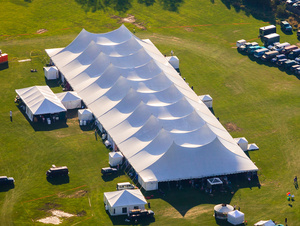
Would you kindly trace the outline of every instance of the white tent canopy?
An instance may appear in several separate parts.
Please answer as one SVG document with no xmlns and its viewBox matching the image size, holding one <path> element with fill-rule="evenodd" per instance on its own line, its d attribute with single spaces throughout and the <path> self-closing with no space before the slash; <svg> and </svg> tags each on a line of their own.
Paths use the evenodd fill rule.
<svg viewBox="0 0 300 226">
<path fill-rule="evenodd" d="M 15 90 L 16 92 L 25 104 L 26 106 L 26 113 L 31 121 L 33 121 L 33 116 L 36 115 L 53 114 L 62 112 L 66 112 L 66 109 L 58 98 L 52 91 L 48 86 L 32 86 L 34 87 L 30 87 L 21 89 L 17 89 Z"/>
<path fill-rule="evenodd" d="M 251 143 L 250 145 L 249 143 L 247 149 L 248 151 L 259 150 L 259 147 L 254 143 Z"/>
<path fill-rule="evenodd" d="M 219 219 L 227 219 L 227 216 L 228 212 L 232 211 L 234 210 L 233 206 L 232 206 L 228 204 L 219 204 L 214 207 L 214 209 L 215 217 Z"/>
<path fill-rule="evenodd" d="M 112 216 L 115 215 L 123 215 L 128 214 L 130 210 L 137 209 L 145 209 L 145 204 L 147 204 L 147 202 L 139 189 L 134 189 L 132 190 L 123 190 L 111 192 L 105 192 L 104 195 L 104 202 L 106 206 L 106 208 Z"/>
<path fill-rule="evenodd" d="M 208 108 L 212 108 L 213 102 L 213 98 L 208 94 L 204 95 L 200 95 L 199 98 Z"/>
<path fill-rule="evenodd" d="M 81 104 L 82 100 L 81 99 L 77 93 L 73 91 L 66 91 L 68 92 L 57 93 L 56 96 L 60 99 L 62 103 L 66 108 L 67 109 L 72 109 L 81 108 Z"/>
<path fill-rule="evenodd" d="M 74 41 L 68 46 L 60 51 L 47 52 L 53 62 L 59 69 L 73 89 L 83 100 L 111 137 L 130 164 L 138 174 L 144 188 L 150 183 L 207 177 L 259 170 L 236 143 L 231 136 L 190 87 L 186 83 L 150 40 L 140 40 L 123 25 L 115 31 L 102 34 L 96 34 L 90 33 L 83 29 Z"/>
<path fill-rule="evenodd" d="M 238 138 L 234 138 L 234 139 L 241 148 L 243 151 L 247 151 L 248 149 L 248 142 L 246 138 L 245 137 L 242 137 Z"/>
<path fill-rule="evenodd" d="M 211 178 L 207 179 L 208 185 L 210 187 L 214 185 L 219 185 L 223 184 L 222 180 L 219 178 L 214 177 L 216 178 Z"/>
<path fill-rule="evenodd" d="M 170 57 L 166 57 L 166 58 L 171 65 L 172 65 L 174 69 L 179 69 L 179 60 L 177 56 L 168 56 Z"/>
<path fill-rule="evenodd" d="M 121 165 L 123 161 L 123 157 L 124 157 L 121 152 L 110 152 L 109 155 L 109 164 L 110 166 L 114 166 Z"/>
<path fill-rule="evenodd" d="M 78 112 L 78 118 L 79 120 L 83 120 L 88 121 L 93 119 L 93 114 L 91 110 L 87 109 L 79 109 Z"/>
<path fill-rule="evenodd" d="M 271 220 L 266 221 L 268 220 L 262 220 L 254 224 L 254 226 L 275 226 L 276 224 Z"/>
<path fill-rule="evenodd" d="M 44 67 L 44 71 L 45 77 L 49 80 L 53 80 L 58 78 L 58 71 L 57 67 L 53 66 L 49 67 Z"/>
<path fill-rule="evenodd" d="M 232 224 L 235 225 L 243 224 L 244 222 L 244 213 L 241 212 L 237 210 L 232 211 L 228 212 L 227 217 L 227 221 Z"/>
</svg>

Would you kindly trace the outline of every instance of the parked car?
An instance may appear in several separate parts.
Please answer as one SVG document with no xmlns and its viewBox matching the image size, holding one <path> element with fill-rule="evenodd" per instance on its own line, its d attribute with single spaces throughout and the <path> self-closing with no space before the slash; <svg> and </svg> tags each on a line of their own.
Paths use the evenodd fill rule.
<svg viewBox="0 0 300 226">
<path fill-rule="evenodd" d="M 285 47 L 283 51 L 281 52 L 287 55 L 292 51 L 296 49 L 297 49 L 299 48 L 295 45 L 292 45 Z"/>
<path fill-rule="evenodd" d="M 277 57 L 272 58 L 271 61 L 273 63 L 275 63 L 279 60 L 283 59 L 287 59 L 286 56 L 287 55 L 281 54 L 277 55 L 275 56 Z"/>
<path fill-rule="evenodd" d="M 254 57 L 258 58 L 262 58 L 260 57 L 262 56 L 267 52 L 269 52 L 269 49 L 265 48 L 260 49 L 256 50 L 254 52 Z"/>
<path fill-rule="evenodd" d="M 274 45 L 274 43 L 279 42 L 280 42 L 280 35 L 276 33 L 271 33 L 273 34 L 265 35 L 263 38 L 264 47 L 265 46 Z"/>
<path fill-rule="evenodd" d="M 13 177 L 1 176 L 0 177 L 0 185 L 13 185 L 15 181 Z"/>
<path fill-rule="evenodd" d="M 57 167 L 54 165 L 46 172 L 46 176 L 50 178 L 55 177 L 68 176 L 69 172 L 68 168 L 66 167 L 68 166 Z"/>
<path fill-rule="evenodd" d="M 290 24 L 286 21 L 281 21 L 280 25 L 282 30 L 286 32 L 292 32 L 292 28 Z"/>
<path fill-rule="evenodd" d="M 294 59 L 300 55 L 300 49 L 296 49 L 292 51 L 288 54 L 288 58 L 290 59 Z"/>
<path fill-rule="evenodd" d="M 292 66 L 291 65 L 290 69 L 293 73 L 298 67 L 299 69 L 300 65 L 298 64 L 296 64 Z"/>
<path fill-rule="evenodd" d="M 277 51 L 268 51 L 270 52 L 266 52 L 261 58 L 263 61 L 267 61 L 270 60 L 278 55 L 280 53 Z"/>
<path fill-rule="evenodd" d="M 299 39 L 300 35 L 300 30 L 298 30 L 297 32 L 297 36 Z"/>
<path fill-rule="evenodd" d="M 295 69 L 294 72 L 296 75 L 300 75 L 300 67 L 299 67 Z"/>
<path fill-rule="evenodd" d="M 250 42 L 252 43 L 249 42 L 245 43 L 246 44 L 240 46 L 238 49 L 238 50 L 244 52 L 242 51 L 247 51 L 249 47 L 250 48 L 252 46 L 258 46 L 258 43 L 256 42 Z"/>
<path fill-rule="evenodd" d="M 145 210 L 138 209 L 134 209 L 132 210 L 128 213 L 128 217 L 130 220 L 134 220 L 142 218 L 145 218 L 154 217 L 155 213 L 151 210 L 143 209 Z"/>
<path fill-rule="evenodd" d="M 246 40 L 242 39 L 240 41 L 239 39 L 236 43 L 237 48 L 238 48 L 246 43 Z"/>
<path fill-rule="evenodd" d="M 285 69 L 289 69 L 294 65 L 299 64 L 297 61 L 293 60 L 288 60 L 284 62 L 284 67 Z"/>
<path fill-rule="evenodd" d="M 115 168 L 107 167 L 104 168 L 103 169 L 102 167 L 101 172 L 103 176 L 106 175 L 114 174 L 118 172 L 119 171 Z"/>
<path fill-rule="evenodd" d="M 280 66 L 284 66 L 284 63 L 288 60 L 285 58 L 283 59 L 281 59 L 276 62 L 276 63 L 280 68 Z"/>
<path fill-rule="evenodd" d="M 279 52 L 279 53 L 283 53 L 282 52 L 286 47 L 290 46 L 290 43 L 286 42 L 282 43 L 280 43 L 273 46 L 272 50 L 275 50 Z"/>
<path fill-rule="evenodd" d="M 117 183 L 117 190 L 123 190 L 130 189 L 134 189 L 137 187 L 135 185 L 131 184 L 128 182 L 125 182 L 121 183 Z"/>
<path fill-rule="evenodd" d="M 269 34 L 276 33 L 276 26 L 274 25 L 267 25 L 269 26 L 261 27 L 259 29 L 259 37 L 262 37 Z"/>
<path fill-rule="evenodd" d="M 255 51 L 259 49 L 265 49 L 265 47 L 260 46 L 256 45 L 258 46 L 252 46 L 248 48 L 247 53 L 250 54 L 254 54 Z"/>
</svg>

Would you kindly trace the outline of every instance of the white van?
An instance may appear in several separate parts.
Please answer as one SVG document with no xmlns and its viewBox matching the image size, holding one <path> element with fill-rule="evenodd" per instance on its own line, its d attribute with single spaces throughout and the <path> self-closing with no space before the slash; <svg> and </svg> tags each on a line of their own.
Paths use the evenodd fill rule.
<svg viewBox="0 0 300 226">
<path fill-rule="evenodd" d="M 117 183 L 117 190 L 122 190 L 131 189 L 135 189 L 136 187 L 132 184 L 131 184 L 128 182 L 125 182 L 121 183 Z"/>
</svg>

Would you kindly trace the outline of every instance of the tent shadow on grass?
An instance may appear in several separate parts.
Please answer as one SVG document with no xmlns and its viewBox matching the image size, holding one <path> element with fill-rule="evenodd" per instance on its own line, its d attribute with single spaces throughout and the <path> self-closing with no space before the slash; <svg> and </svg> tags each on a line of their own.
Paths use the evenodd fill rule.
<svg viewBox="0 0 300 226">
<path fill-rule="evenodd" d="M 45 77 L 45 81 L 46 85 L 50 87 L 50 88 L 53 87 L 59 87 L 60 86 L 60 82 L 59 84 L 60 80 L 59 79 L 49 80 Z"/>
<path fill-rule="evenodd" d="M 184 181 L 180 190 L 175 186 L 176 182 L 171 182 L 170 185 L 166 182 L 159 185 L 159 190 L 151 192 L 144 192 L 145 197 L 151 197 L 148 202 L 151 202 L 151 199 L 155 199 L 159 198 L 167 202 L 171 205 L 184 217 L 189 210 L 199 205 L 204 204 L 213 204 L 215 205 L 223 203 L 229 204 L 237 190 L 244 188 L 246 189 L 256 187 L 260 188 L 259 178 L 255 177 L 249 182 L 244 174 L 240 175 L 232 175 L 228 177 L 231 182 L 230 189 L 226 189 L 228 192 L 223 192 L 217 191 L 212 194 L 207 193 L 199 188 L 192 188 L 188 181 Z M 213 214 L 213 208 L 212 211 Z"/>
<path fill-rule="evenodd" d="M 5 192 L 9 191 L 9 190 L 14 188 L 15 187 L 14 184 L 10 184 L 8 185 L 4 185 L 0 186 L 0 192 Z"/>
<path fill-rule="evenodd" d="M 130 221 L 128 222 L 124 220 L 128 219 L 127 215 L 115 216 L 111 216 L 107 210 L 106 212 L 110 218 L 113 225 L 149 225 L 154 222 L 155 222 L 155 217 L 143 218 L 139 219 L 136 223 L 134 221 Z"/>
<path fill-rule="evenodd" d="M 106 175 L 102 175 L 103 182 L 104 181 L 106 182 L 111 181 L 120 176 L 125 175 L 124 171 L 123 170 L 119 170 L 117 173 Z"/>
<path fill-rule="evenodd" d="M 68 126 L 65 121 L 58 121 L 49 125 L 50 124 L 37 122 L 32 122 L 28 117 L 24 110 L 22 109 L 20 105 L 17 106 L 20 111 L 30 124 L 35 131 L 50 131 L 63 128 L 67 128 Z"/>
<path fill-rule="evenodd" d="M 55 177 L 51 178 L 47 177 L 47 181 L 53 185 L 59 185 L 66 184 L 70 182 L 70 180 L 69 176 L 64 176 L 62 177 Z"/>
<path fill-rule="evenodd" d="M 0 71 L 4 70 L 8 68 L 9 68 L 8 62 L 0 64 Z"/>
</svg>

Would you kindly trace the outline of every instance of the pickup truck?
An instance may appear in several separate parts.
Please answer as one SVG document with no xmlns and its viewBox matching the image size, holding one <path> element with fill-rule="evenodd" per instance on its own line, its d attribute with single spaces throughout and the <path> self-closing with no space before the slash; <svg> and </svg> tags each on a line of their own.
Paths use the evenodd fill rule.
<svg viewBox="0 0 300 226">
<path fill-rule="evenodd" d="M 134 209 L 132 210 L 128 213 L 128 217 L 129 219 L 134 221 L 135 220 L 139 220 L 137 219 L 143 218 L 154 217 L 154 212 L 151 210 L 143 209 L 145 210 L 138 209 Z"/>
<path fill-rule="evenodd" d="M 0 177 L 0 185 L 13 185 L 14 183 L 15 182 L 13 177 L 1 176 Z"/>
</svg>

